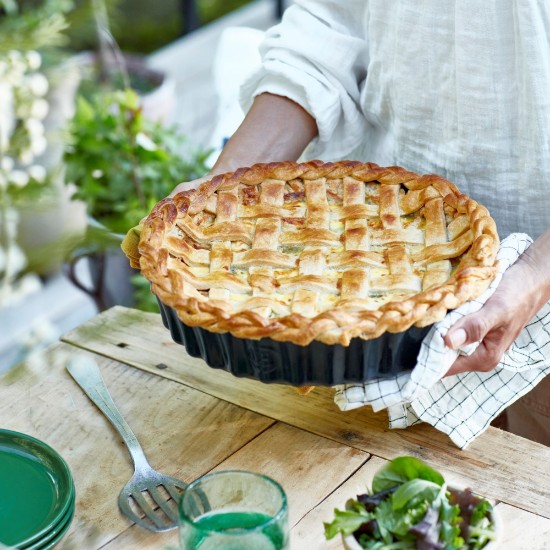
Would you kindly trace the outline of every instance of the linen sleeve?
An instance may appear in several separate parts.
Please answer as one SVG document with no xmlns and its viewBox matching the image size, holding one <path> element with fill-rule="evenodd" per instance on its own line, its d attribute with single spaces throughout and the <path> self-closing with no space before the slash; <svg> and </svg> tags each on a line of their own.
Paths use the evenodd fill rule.
<svg viewBox="0 0 550 550">
<path fill-rule="evenodd" d="M 368 58 L 367 43 L 364 36 L 365 0 L 299 0 L 287 9 L 281 22 L 267 31 L 266 36 L 260 47 L 262 66 L 242 84 L 240 94 L 241 105 L 246 112 L 250 107 L 254 97 L 265 92 L 287 97 L 300 105 L 314 117 L 317 123 L 319 134 L 308 150 L 308 157 L 329 160 L 345 157 L 363 141 L 367 125 L 360 107 L 360 90 L 365 80 Z"/>
</svg>

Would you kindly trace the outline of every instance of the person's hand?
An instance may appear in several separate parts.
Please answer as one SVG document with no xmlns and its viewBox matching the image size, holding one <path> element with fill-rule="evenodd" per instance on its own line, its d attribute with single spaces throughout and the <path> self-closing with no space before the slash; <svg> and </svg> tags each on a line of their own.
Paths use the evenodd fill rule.
<svg viewBox="0 0 550 550">
<path fill-rule="evenodd" d="M 201 184 L 207 181 L 213 177 L 213 174 L 208 174 L 200 178 L 186 182 L 179 183 L 172 191 L 169 195 L 169 197 L 172 197 L 178 193 L 185 191 L 193 190 L 198 188 Z"/>
<path fill-rule="evenodd" d="M 497 289 L 480 310 L 461 319 L 450 328 L 444 339 L 447 346 L 453 349 L 457 349 L 466 344 L 481 342 L 472 356 L 459 356 L 446 374 L 447 376 L 469 371 L 487 372 L 495 368 L 505 353 L 543 304 L 540 299 L 540 274 L 525 260 L 520 260 L 506 271 Z"/>
<path fill-rule="evenodd" d="M 205 176 L 189 182 L 183 182 L 176 186 L 169 196 L 173 196 L 179 192 L 193 190 L 216 175 L 234 171 L 241 167 L 250 166 L 256 163 L 295 160 L 299 158 L 305 148 L 318 133 L 317 125 L 313 117 L 302 107 L 288 98 L 267 93 L 262 93 L 255 98 L 253 104 L 242 123 L 225 145 L 210 172 Z"/>
</svg>

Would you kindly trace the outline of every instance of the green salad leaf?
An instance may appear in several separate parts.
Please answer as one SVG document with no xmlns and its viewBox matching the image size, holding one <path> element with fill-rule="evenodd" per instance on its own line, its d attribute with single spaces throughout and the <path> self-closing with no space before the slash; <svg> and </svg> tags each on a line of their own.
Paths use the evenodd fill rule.
<svg viewBox="0 0 550 550">
<path fill-rule="evenodd" d="M 324 523 L 325 529 L 325 534 L 327 539 L 333 538 L 335 536 L 339 533 L 346 535 L 352 534 L 364 524 L 374 518 L 374 515 L 366 510 L 363 504 L 353 500 L 349 500 L 346 504 L 346 509 L 343 511 L 336 509 L 334 512 L 335 516 L 333 521 L 330 523 Z"/>
<path fill-rule="evenodd" d="M 444 479 L 441 474 L 417 458 L 408 456 L 403 456 L 395 459 L 389 462 L 379 470 L 375 475 L 372 482 L 372 491 L 376 493 L 414 479 L 422 479 L 433 482 L 440 486 L 444 484 Z"/>
<path fill-rule="evenodd" d="M 491 519 L 492 507 L 488 501 L 474 495 L 470 490 L 460 491 L 450 491 L 440 473 L 414 457 L 404 456 L 389 462 L 376 472 L 372 484 L 372 492 L 360 495 L 347 501 L 345 511 L 335 510 L 334 521 L 324 524 L 326 538 L 330 539 L 340 533 L 345 536 L 353 535 L 364 550 L 394 550 L 405 549 L 428 550 L 480 550 L 496 537 Z"/>
<path fill-rule="evenodd" d="M 399 486 L 399 488 L 393 493 L 392 506 L 394 511 L 400 510 L 406 506 L 413 507 L 415 506 L 417 502 L 421 502 L 425 500 L 432 501 L 436 498 L 439 493 L 441 488 L 438 484 L 422 479 L 411 479 L 411 480 Z"/>
</svg>

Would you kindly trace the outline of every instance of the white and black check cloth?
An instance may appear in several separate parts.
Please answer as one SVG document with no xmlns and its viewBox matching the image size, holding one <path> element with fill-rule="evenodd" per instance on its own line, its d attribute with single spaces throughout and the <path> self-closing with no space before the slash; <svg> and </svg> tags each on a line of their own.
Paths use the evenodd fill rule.
<svg viewBox="0 0 550 550">
<path fill-rule="evenodd" d="M 460 318 L 479 309 L 496 289 L 504 272 L 533 241 L 526 234 L 513 234 L 502 241 L 498 254 L 499 274 L 486 291 L 477 299 L 466 303 L 459 308 L 448 313 L 444 319 L 433 326 L 422 343 L 415 368 L 411 371 L 389 379 L 378 379 L 359 384 L 336 386 L 335 402 L 341 410 L 350 410 L 369 404 L 375 411 L 388 410 L 390 428 L 404 428 L 425 421 L 448 435 L 458 447 L 464 448 L 485 430 L 499 413 L 531 389 L 550 372 L 550 302 L 546 304 L 526 327 L 503 357 L 497 368 L 489 372 L 469 372 L 442 378 L 459 354 L 472 354 L 478 344 L 470 345 L 459 351 L 449 349 L 445 346 L 443 338 L 449 328 Z"/>
</svg>

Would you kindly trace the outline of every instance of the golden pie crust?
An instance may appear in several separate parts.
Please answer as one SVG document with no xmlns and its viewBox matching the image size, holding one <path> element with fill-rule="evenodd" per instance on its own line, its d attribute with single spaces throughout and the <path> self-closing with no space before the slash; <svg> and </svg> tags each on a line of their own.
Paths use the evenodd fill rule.
<svg viewBox="0 0 550 550">
<path fill-rule="evenodd" d="M 304 346 L 315 340 L 328 344 L 349 345 L 351 338 L 373 339 L 386 331 L 401 332 L 413 325 L 426 326 L 443 318 L 447 311 L 482 294 L 496 274 L 495 258 L 499 243 L 495 224 L 486 208 L 460 192 L 454 184 L 437 175 L 419 175 L 397 166 L 387 167 L 353 161 L 327 163 L 313 161 L 258 164 L 211 178 L 195 191 L 183 192 L 159 202 L 144 223 L 139 245 L 141 273 L 152 283 L 152 290 L 165 305 L 174 308 L 183 323 L 242 338 L 257 339 L 267 337 Z"/>
</svg>

